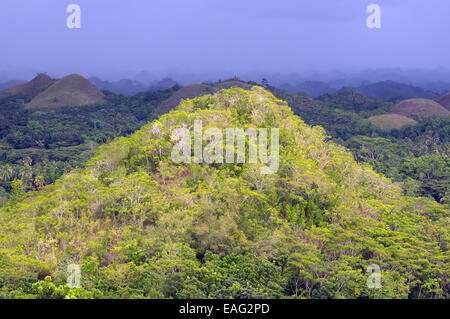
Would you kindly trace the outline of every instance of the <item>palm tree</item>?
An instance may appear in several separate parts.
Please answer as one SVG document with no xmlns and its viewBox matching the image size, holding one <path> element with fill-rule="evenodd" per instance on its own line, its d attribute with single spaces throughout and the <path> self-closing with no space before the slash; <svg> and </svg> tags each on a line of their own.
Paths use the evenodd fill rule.
<svg viewBox="0 0 450 319">
<path fill-rule="evenodd" d="M 14 172 L 13 168 L 9 165 L 2 165 L 4 166 L 0 167 L 0 180 L 9 181 L 12 177 Z"/>
</svg>

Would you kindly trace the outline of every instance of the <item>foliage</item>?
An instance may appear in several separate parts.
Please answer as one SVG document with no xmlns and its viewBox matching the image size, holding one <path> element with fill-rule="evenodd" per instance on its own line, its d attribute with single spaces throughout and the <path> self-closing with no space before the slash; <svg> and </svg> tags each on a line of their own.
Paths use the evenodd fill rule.
<svg viewBox="0 0 450 319">
<path fill-rule="evenodd" d="M 449 298 L 449 252 L 449 210 L 430 199 L 404 196 L 399 187 L 364 163 L 357 163 L 352 154 L 342 146 L 330 141 L 323 128 L 309 126 L 293 113 L 287 104 L 261 88 L 255 87 L 250 91 L 236 88 L 182 102 L 177 109 L 146 125 L 129 137 L 121 137 L 99 148 L 84 169 L 73 170 L 39 191 L 25 193 L 23 199 L 0 209 L 0 294 L 7 298 L 329 298 Z M 176 141 L 171 139 L 172 129 L 191 126 L 195 120 L 203 120 L 203 128 L 216 127 L 222 130 L 229 127 L 277 127 L 280 131 L 280 165 L 276 174 L 262 176 L 258 168 L 262 164 L 174 164 L 169 156 Z M 81 264 L 82 290 L 70 292 L 65 286 L 67 264 Z M 373 264 L 381 266 L 382 289 L 368 289 L 366 268 Z M 423 162 L 409 163 L 418 173 Z M 441 169 L 444 158 L 432 158 Z M 387 138 L 375 142 L 392 146 Z"/>
</svg>

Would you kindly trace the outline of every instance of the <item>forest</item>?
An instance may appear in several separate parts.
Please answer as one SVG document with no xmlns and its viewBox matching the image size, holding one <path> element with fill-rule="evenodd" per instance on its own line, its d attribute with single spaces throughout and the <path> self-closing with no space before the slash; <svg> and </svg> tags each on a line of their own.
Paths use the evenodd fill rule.
<svg viewBox="0 0 450 319">
<path fill-rule="evenodd" d="M 389 111 L 394 105 L 343 92 L 313 99 L 301 94 L 290 95 L 266 84 L 264 89 L 256 85 L 249 89 L 232 88 L 184 100 L 173 110 L 159 117 L 154 112 L 157 104 L 182 88 L 124 97 L 105 92 L 106 101 L 95 105 L 64 109 L 50 113 L 26 110 L 17 97 L 1 101 L 2 188 L 6 201 L 0 213 L 0 297 L 5 298 L 449 298 L 449 201 L 448 118 L 417 119 L 418 125 L 388 132 L 380 129 L 367 120 L 368 116 Z M 276 127 L 280 130 L 280 167 L 275 175 L 262 175 L 259 169 L 262 164 L 174 164 L 169 157 L 174 142 L 170 133 L 174 128 L 192 125 L 195 120 L 202 120 L 205 127 L 241 127 L 245 128 Z M 381 289 L 368 289 L 366 268 L 374 263 L 382 269 Z M 81 288 L 67 287 L 67 267 L 71 264 L 81 265 Z"/>
</svg>

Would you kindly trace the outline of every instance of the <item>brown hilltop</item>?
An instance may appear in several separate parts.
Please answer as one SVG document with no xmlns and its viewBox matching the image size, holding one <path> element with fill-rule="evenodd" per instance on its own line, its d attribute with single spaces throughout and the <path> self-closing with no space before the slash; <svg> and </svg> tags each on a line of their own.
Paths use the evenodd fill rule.
<svg viewBox="0 0 450 319">
<path fill-rule="evenodd" d="M 423 118 L 437 116 L 450 116 L 450 112 L 438 103 L 432 100 L 415 98 L 402 101 L 395 105 L 392 111 L 392 113 L 400 114 L 409 117 L 418 116 L 416 117 Z"/>
<path fill-rule="evenodd" d="M 380 128 L 384 130 L 390 131 L 394 129 L 399 129 L 405 126 L 413 125 L 417 125 L 417 121 L 407 117 L 400 114 L 381 114 L 383 115 L 378 115 L 370 117 L 369 120 L 370 121 L 374 124 Z"/>
<path fill-rule="evenodd" d="M 450 92 L 440 98 L 439 101 L 440 104 L 449 111 L 450 111 Z"/>
<path fill-rule="evenodd" d="M 57 81 L 34 98 L 25 107 L 29 109 L 38 108 L 44 108 L 50 110 L 52 110 L 67 106 L 79 106 L 97 103 L 104 99 L 104 95 L 93 84 L 83 77 L 77 74 L 71 74 Z"/>
<path fill-rule="evenodd" d="M 43 73 L 39 73 L 35 78 L 28 82 L 24 84 L 14 86 L 0 91 L 0 98 L 4 98 L 15 95 L 20 94 L 30 99 L 34 97 L 49 87 L 54 81 L 47 75 Z"/>
</svg>

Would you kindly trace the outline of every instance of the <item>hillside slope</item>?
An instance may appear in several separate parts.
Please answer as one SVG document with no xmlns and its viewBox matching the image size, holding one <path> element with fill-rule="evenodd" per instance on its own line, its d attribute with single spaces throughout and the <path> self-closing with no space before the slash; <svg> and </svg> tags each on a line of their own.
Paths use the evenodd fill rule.
<svg viewBox="0 0 450 319">
<path fill-rule="evenodd" d="M 443 96 L 439 99 L 439 103 L 449 111 L 450 111 L 450 93 L 447 93 L 447 94 Z"/>
<path fill-rule="evenodd" d="M 57 81 L 41 93 L 32 99 L 25 107 L 29 109 L 40 108 L 44 108 L 48 110 L 52 110 L 67 106 L 80 106 L 100 102 L 105 96 L 91 83 L 80 75 L 73 74 L 65 77 Z"/>
<path fill-rule="evenodd" d="M 0 83 L 0 90 L 2 90 L 10 88 L 14 86 L 21 85 L 26 83 L 26 81 L 18 80 L 12 80 L 2 83 Z"/>
<path fill-rule="evenodd" d="M 41 73 L 34 78 L 30 81 L 24 84 L 14 86 L 0 91 L 0 99 L 15 95 L 20 94 L 30 99 L 34 97 L 49 87 L 54 81 L 47 74 Z"/>
<path fill-rule="evenodd" d="M 358 165 L 346 149 L 329 141 L 321 127 L 311 128 L 293 113 L 286 103 L 258 87 L 253 87 L 251 91 L 235 88 L 183 102 L 173 111 L 148 124 L 128 138 L 120 138 L 102 147 L 84 170 L 75 170 L 41 191 L 27 194 L 14 193 L 13 203 L 0 211 L 0 276 L 3 287 L 0 293 L 4 296 L 58 298 L 68 297 L 223 298 L 276 298 L 285 297 L 328 298 L 408 298 L 448 298 L 449 255 L 448 248 L 449 232 L 448 213 L 442 206 L 426 199 L 403 197 L 399 188 L 367 166 Z M 171 135 L 174 129 L 184 127 L 191 130 L 194 120 L 201 120 L 204 128 L 280 128 L 279 170 L 274 175 L 261 175 L 261 164 L 173 164 L 171 153 L 177 141 Z M 81 264 L 83 289 L 68 290 L 64 287 L 67 264 Z M 381 267 L 382 289 L 369 289 L 366 284 L 368 265 Z"/>
<path fill-rule="evenodd" d="M 369 120 L 380 128 L 384 130 L 390 131 L 394 129 L 399 129 L 405 126 L 412 125 L 416 125 L 418 122 L 412 119 L 402 115 L 398 114 L 383 114 L 381 115 L 373 116 L 369 118 Z"/>
</svg>

